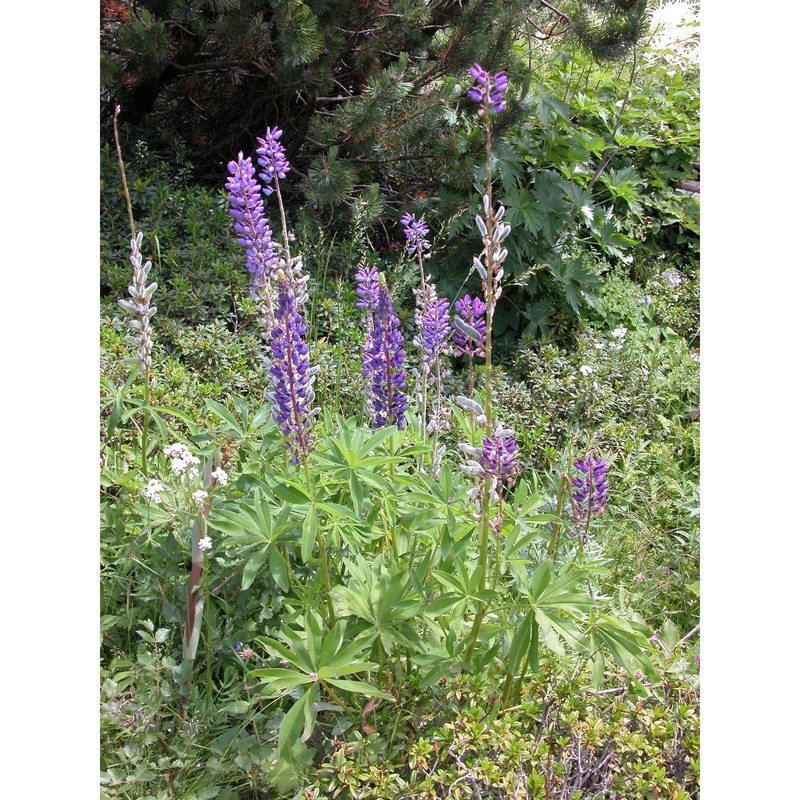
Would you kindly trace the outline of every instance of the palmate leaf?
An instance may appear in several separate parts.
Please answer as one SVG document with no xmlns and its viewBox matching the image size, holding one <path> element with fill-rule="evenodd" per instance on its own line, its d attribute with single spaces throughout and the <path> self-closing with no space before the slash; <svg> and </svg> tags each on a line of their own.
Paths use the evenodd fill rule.
<svg viewBox="0 0 800 800">
<path fill-rule="evenodd" d="M 524 162 L 516 149 L 504 144 L 499 144 L 493 150 L 493 165 L 496 170 L 502 184 L 505 189 L 512 189 L 524 176 L 523 168 Z"/>
<path fill-rule="evenodd" d="M 536 235 L 544 228 L 546 211 L 537 202 L 535 198 L 527 188 L 514 188 L 509 190 L 503 195 L 502 203 L 507 207 L 506 220 L 513 226 L 522 226 L 530 235 Z"/>
<path fill-rule="evenodd" d="M 536 204 L 542 215 L 541 231 L 550 243 L 554 242 L 568 216 L 568 208 L 563 188 L 566 182 L 559 174 L 552 170 L 543 170 L 536 173 L 533 191 Z"/>
<path fill-rule="evenodd" d="M 598 277 L 586 269 L 579 258 L 574 258 L 567 260 L 555 260 L 550 266 L 550 272 L 563 289 L 568 303 L 576 314 L 580 314 L 584 303 L 589 295 L 591 289 L 598 287 L 600 282 Z"/>
</svg>

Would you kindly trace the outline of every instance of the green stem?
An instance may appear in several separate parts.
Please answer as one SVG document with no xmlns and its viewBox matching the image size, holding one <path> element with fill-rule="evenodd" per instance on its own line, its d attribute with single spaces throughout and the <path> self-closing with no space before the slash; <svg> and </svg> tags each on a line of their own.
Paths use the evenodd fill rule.
<svg viewBox="0 0 800 800">
<path fill-rule="evenodd" d="M 559 523 L 553 523 L 553 528 L 547 550 L 547 555 L 554 559 L 556 553 L 559 533 L 561 527 Z M 560 517 L 562 512 L 565 494 L 565 490 L 567 485 L 567 477 L 566 473 L 562 473 L 560 481 L 558 498 L 556 512 L 556 516 Z"/>
<path fill-rule="evenodd" d="M 394 525 L 391 530 L 390 534 L 395 562 L 399 570 L 400 562 L 399 550 L 397 542 L 396 517 L 396 499 L 395 495 L 396 489 L 394 478 L 395 474 L 394 455 L 395 457 L 395 437 L 394 432 L 389 439 L 389 445 L 391 460 L 389 465 L 390 475 L 390 483 L 392 487 L 393 495 L 393 513 Z M 390 522 L 387 514 L 387 524 Z"/>
<path fill-rule="evenodd" d="M 141 441 L 141 449 L 142 469 L 146 479 L 148 475 L 147 468 L 147 445 L 150 414 L 150 380 L 149 376 L 146 372 L 144 375 L 145 387 L 145 405 L 143 411 L 143 423 Z"/>
<path fill-rule="evenodd" d="M 483 208 L 486 218 L 487 234 L 483 237 L 486 274 L 486 306 L 485 381 L 485 399 L 484 408 L 487 429 L 491 432 L 493 423 L 492 392 L 492 339 L 494 292 L 494 257 L 494 213 L 492 202 L 491 124 L 490 119 L 490 81 L 486 82 L 484 104 L 484 114 L 486 127 L 487 165 L 486 195 L 488 199 L 487 208 Z M 479 587 L 482 592 L 486 586 L 486 580 L 490 523 L 490 479 L 487 475 L 483 481 L 481 515 L 481 538 L 479 560 Z M 466 657 L 471 658 L 482 622 L 486 612 L 485 602 L 480 601 L 471 633 Z"/>
<path fill-rule="evenodd" d="M 284 248 L 285 252 L 285 260 L 287 268 L 290 272 L 290 257 L 288 230 L 286 222 L 286 217 L 280 189 L 280 182 L 276 174 L 274 178 L 275 188 L 275 192 L 277 197 L 281 218 Z M 293 274 L 289 278 L 293 286 Z"/>
</svg>

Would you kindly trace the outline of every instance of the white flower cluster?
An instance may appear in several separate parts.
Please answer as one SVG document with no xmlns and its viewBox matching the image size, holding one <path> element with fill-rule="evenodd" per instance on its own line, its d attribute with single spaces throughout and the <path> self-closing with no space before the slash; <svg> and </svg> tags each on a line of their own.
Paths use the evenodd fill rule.
<svg viewBox="0 0 800 800">
<path fill-rule="evenodd" d="M 192 497 L 194 501 L 198 507 L 202 507 L 205 501 L 208 496 L 208 492 L 202 490 L 198 490 L 192 493 Z"/>
<path fill-rule="evenodd" d="M 200 463 L 198 458 L 192 454 L 186 446 L 180 443 L 175 443 L 164 448 L 163 452 L 165 457 L 171 459 L 171 469 L 175 475 L 180 476 L 186 473 L 190 478 L 194 478 L 199 475 L 199 471 L 196 465 Z"/>
<path fill-rule="evenodd" d="M 201 551 L 206 551 L 212 549 L 212 540 L 207 536 L 206 536 L 198 541 L 198 546 Z"/>
<path fill-rule="evenodd" d="M 145 496 L 154 503 L 158 504 L 162 503 L 161 493 L 164 487 L 161 482 L 156 479 L 151 479 L 148 483 L 147 487 L 145 491 Z"/>
<path fill-rule="evenodd" d="M 614 338 L 621 339 L 625 338 L 626 334 L 628 333 L 628 329 L 622 326 L 621 326 L 614 329 L 611 334 Z"/>
<path fill-rule="evenodd" d="M 211 476 L 214 481 L 221 486 L 226 486 L 228 482 L 228 476 L 225 470 L 219 467 L 212 472 Z"/>
<path fill-rule="evenodd" d="M 585 377 L 587 377 L 595 371 L 591 366 L 587 365 L 582 365 L 579 369 L 580 373 Z"/>
<path fill-rule="evenodd" d="M 678 287 L 682 282 L 682 277 L 679 271 L 673 268 L 669 268 L 661 273 L 661 276 L 664 280 L 669 288 L 673 289 Z"/>
</svg>

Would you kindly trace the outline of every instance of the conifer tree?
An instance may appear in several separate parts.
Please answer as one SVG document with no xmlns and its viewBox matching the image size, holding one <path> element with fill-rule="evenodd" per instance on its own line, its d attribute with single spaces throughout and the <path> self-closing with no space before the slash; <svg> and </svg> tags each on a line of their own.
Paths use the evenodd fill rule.
<svg viewBox="0 0 800 800">
<path fill-rule="evenodd" d="M 249 147 L 268 125 L 281 125 L 288 156 L 301 180 L 285 188 L 305 193 L 302 199 L 319 213 L 332 213 L 344 203 L 379 213 L 386 203 L 399 211 L 409 200 L 423 196 L 435 187 L 437 172 L 454 167 L 445 128 L 465 94 L 467 68 L 476 61 L 508 72 L 513 85 L 525 87 L 527 61 L 518 54 L 544 38 L 569 35 L 600 57 L 618 57 L 641 35 L 648 0 L 270 0 L 101 0 L 101 79 L 104 113 L 109 116 L 117 102 L 123 107 L 121 117 L 154 151 L 181 141 L 200 177 L 217 183 L 231 154 Z M 502 125 L 513 125 L 521 112 L 511 100 Z"/>
</svg>

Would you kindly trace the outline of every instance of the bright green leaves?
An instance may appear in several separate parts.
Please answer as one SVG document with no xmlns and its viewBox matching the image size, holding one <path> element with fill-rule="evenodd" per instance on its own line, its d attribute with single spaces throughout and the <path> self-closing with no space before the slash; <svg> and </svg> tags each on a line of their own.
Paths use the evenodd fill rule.
<svg viewBox="0 0 800 800">
<path fill-rule="evenodd" d="M 254 670 L 249 674 L 263 683 L 265 693 L 273 697 L 281 697 L 303 688 L 303 692 L 286 714 L 281 725 L 278 738 L 279 757 L 290 763 L 294 762 L 294 747 L 297 740 L 306 741 L 313 732 L 323 690 L 338 702 L 340 698 L 337 692 L 394 700 L 393 696 L 366 682 L 342 677 L 356 673 L 374 670 L 378 665 L 368 660 L 368 652 L 375 638 L 373 633 L 361 632 L 345 643 L 345 622 L 339 619 L 328 632 L 324 633 L 320 618 L 312 611 L 307 611 L 303 620 L 303 628 L 296 630 L 284 625 L 280 631 L 281 640 L 263 636 L 257 640 L 271 656 L 279 660 L 282 666 Z"/>
<path fill-rule="evenodd" d="M 393 572 L 385 565 L 383 557 L 378 555 L 371 564 L 361 556 L 357 556 L 352 560 L 344 559 L 350 578 L 344 585 L 335 587 L 332 591 L 335 605 L 340 613 L 358 620 L 356 628 L 367 632 L 389 656 L 399 646 L 408 646 L 419 642 L 419 637 L 408 621 L 417 615 L 424 606 L 424 601 L 414 594 L 407 571 Z"/>
<path fill-rule="evenodd" d="M 242 590 L 250 587 L 263 566 L 268 563 L 270 574 L 283 591 L 288 591 L 289 580 L 285 554 L 278 542 L 287 537 L 290 529 L 288 522 L 290 511 L 289 506 L 284 506 L 274 517 L 268 500 L 262 497 L 257 489 L 253 502 L 239 502 L 235 508 L 213 506 L 208 522 L 211 529 L 223 532 L 226 536 L 226 544 L 240 548 L 239 553 L 246 558 L 242 576 Z"/>
</svg>

